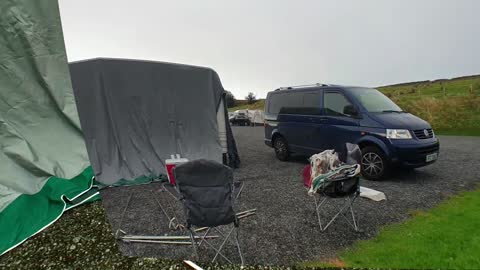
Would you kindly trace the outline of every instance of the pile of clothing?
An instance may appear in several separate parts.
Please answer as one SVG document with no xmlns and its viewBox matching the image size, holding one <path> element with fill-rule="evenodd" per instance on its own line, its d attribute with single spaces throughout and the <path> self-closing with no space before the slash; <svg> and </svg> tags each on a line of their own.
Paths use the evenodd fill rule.
<svg viewBox="0 0 480 270">
<path fill-rule="evenodd" d="M 309 160 L 310 164 L 305 167 L 304 172 L 304 183 L 307 188 L 309 188 L 308 192 L 309 196 L 315 194 L 325 181 L 334 181 L 338 179 L 342 179 L 354 177 L 360 174 L 361 168 L 359 164 L 347 164 L 340 161 L 337 153 L 333 150 L 326 150 L 318 154 L 311 156 Z"/>
</svg>

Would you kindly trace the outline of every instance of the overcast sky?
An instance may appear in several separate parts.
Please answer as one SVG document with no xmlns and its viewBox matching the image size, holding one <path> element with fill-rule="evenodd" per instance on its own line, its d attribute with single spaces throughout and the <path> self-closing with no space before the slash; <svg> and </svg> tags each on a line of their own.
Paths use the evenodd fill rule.
<svg viewBox="0 0 480 270">
<path fill-rule="evenodd" d="M 168 1 L 150 0 L 59 0 L 64 34 L 69 61 L 100 57 L 110 57 L 144 59 L 190 64 L 211 67 L 217 71 L 225 88 L 232 91 L 237 98 L 243 98 L 250 90 L 262 98 L 269 91 L 281 86 L 308 84 L 317 82 L 348 85 L 375 86 L 410 81 L 480 74 L 480 1 L 476 0 L 323 0 L 237 0 Z"/>
</svg>

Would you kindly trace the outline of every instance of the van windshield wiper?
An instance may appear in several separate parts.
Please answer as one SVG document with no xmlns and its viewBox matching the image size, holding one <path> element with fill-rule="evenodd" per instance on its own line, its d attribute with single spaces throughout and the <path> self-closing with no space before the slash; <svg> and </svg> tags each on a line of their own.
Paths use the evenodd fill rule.
<svg viewBox="0 0 480 270">
<path fill-rule="evenodd" d="M 392 112 L 399 113 L 404 113 L 404 111 L 400 110 L 401 111 L 397 110 L 383 110 L 382 113 L 394 113 Z"/>
</svg>

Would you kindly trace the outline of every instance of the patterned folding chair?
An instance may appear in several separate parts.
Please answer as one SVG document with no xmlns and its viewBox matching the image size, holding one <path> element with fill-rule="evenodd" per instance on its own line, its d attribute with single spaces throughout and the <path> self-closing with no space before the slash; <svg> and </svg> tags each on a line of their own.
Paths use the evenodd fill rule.
<svg viewBox="0 0 480 270">
<path fill-rule="evenodd" d="M 359 178 L 361 154 L 358 145 L 347 143 L 344 149 L 338 152 L 340 161 L 344 164 L 335 166 L 335 169 L 331 170 L 312 179 L 310 186 L 309 194 L 314 196 L 315 204 L 315 208 L 317 215 L 319 225 L 321 231 L 325 231 L 339 216 L 343 216 L 348 223 L 355 231 L 359 231 L 358 224 L 353 209 L 355 201 L 360 194 L 360 183 Z M 325 214 L 325 204 L 332 199 L 343 199 L 343 203 L 324 226 L 322 222 L 322 215 Z"/>
</svg>

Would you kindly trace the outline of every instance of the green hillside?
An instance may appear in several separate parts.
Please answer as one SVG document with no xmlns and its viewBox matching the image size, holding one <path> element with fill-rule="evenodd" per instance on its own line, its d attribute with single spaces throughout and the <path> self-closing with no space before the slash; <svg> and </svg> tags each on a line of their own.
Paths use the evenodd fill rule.
<svg viewBox="0 0 480 270">
<path fill-rule="evenodd" d="M 261 99 L 252 104 L 248 104 L 245 100 L 238 100 L 236 101 L 237 105 L 234 107 L 227 109 L 232 112 L 236 110 L 246 109 L 255 110 L 264 110 L 265 103 L 265 99 Z"/>
<path fill-rule="evenodd" d="M 404 110 L 420 117 L 431 123 L 437 134 L 462 135 L 473 135 L 480 136 L 480 75 L 474 76 L 461 77 L 447 80 L 425 81 L 406 83 L 379 87 L 377 88 L 393 100 Z M 259 100 L 253 104 L 248 104 L 244 101 L 239 101 L 240 105 L 229 109 L 231 111 L 242 109 L 264 109 L 265 100 Z"/>
<path fill-rule="evenodd" d="M 437 134 L 464 135 L 475 135 L 480 136 L 480 76 L 470 76 L 446 80 L 428 81 L 382 87 L 378 88 L 400 106 L 404 110 L 418 116 L 431 123 Z"/>
</svg>

